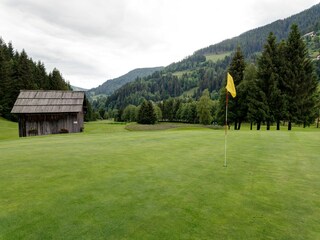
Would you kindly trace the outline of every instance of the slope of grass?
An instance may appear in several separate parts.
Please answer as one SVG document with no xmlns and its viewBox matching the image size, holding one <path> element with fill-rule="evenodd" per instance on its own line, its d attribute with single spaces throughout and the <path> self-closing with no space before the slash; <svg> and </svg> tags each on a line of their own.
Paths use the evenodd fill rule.
<svg viewBox="0 0 320 240">
<path fill-rule="evenodd" d="M 230 51 L 231 52 L 227 52 L 219 54 L 209 54 L 205 55 L 207 61 L 212 60 L 210 61 L 217 62 L 218 60 L 222 60 L 227 56 L 231 55 L 232 52 Z"/>
<path fill-rule="evenodd" d="M 198 88 L 199 87 L 194 87 L 196 88 L 189 89 L 189 90 L 182 93 L 181 96 L 182 97 L 187 98 L 185 97 L 190 97 L 190 98 L 194 96 L 195 92 L 197 92 Z"/>
<path fill-rule="evenodd" d="M 4 140 L 13 139 L 17 139 L 18 137 L 18 124 L 7 120 L 3 118 L 0 117 L 0 141 Z"/>
<path fill-rule="evenodd" d="M 84 133 L 33 137 L 0 142 L 0 239 L 320 239 L 320 192 L 320 166 L 319 131 L 300 132 L 274 131 L 228 131 L 228 167 L 223 167 L 224 157 L 224 132 L 205 128 L 178 128 L 161 131 L 126 131 L 124 125 L 103 121 L 86 124 Z"/>
<path fill-rule="evenodd" d="M 190 73 L 193 71 L 191 70 L 186 70 L 182 71 L 178 71 L 173 73 L 174 76 L 181 77 L 184 75 L 182 74 Z"/>
</svg>

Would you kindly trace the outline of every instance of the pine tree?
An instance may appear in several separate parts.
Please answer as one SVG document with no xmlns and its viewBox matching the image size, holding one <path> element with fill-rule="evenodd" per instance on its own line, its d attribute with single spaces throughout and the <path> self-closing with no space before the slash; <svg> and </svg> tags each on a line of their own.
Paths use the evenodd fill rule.
<svg viewBox="0 0 320 240">
<path fill-rule="evenodd" d="M 237 93 L 237 97 L 235 98 L 229 98 L 228 111 L 228 121 L 230 122 L 234 122 L 234 129 L 236 130 L 240 130 L 242 121 L 244 121 L 247 115 L 247 108 L 246 104 L 248 104 L 244 101 L 241 101 L 241 98 L 243 98 L 243 94 L 240 90 L 239 92 L 239 87 L 238 87 L 242 81 L 244 76 L 245 64 L 244 57 L 240 47 L 238 47 L 233 57 L 229 68 L 229 72 L 233 78 Z M 225 105 L 225 100 L 224 103 Z"/>
<path fill-rule="evenodd" d="M 280 131 L 280 124 L 281 120 L 286 120 L 288 115 L 287 111 L 288 99 L 287 101 L 285 90 L 285 84 L 286 68 L 287 68 L 285 56 L 286 48 L 286 43 L 283 39 L 278 45 L 278 69 L 277 67 L 278 75 L 276 100 L 274 103 L 273 113 L 275 121 L 276 121 L 276 129 Z"/>
<path fill-rule="evenodd" d="M 10 112 L 11 108 L 10 101 L 10 92 L 9 94 L 8 90 L 10 87 L 10 81 L 11 69 L 10 64 L 6 59 L 5 52 L 4 54 L 3 48 L 0 47 L 0 115 L 6 115 Z"/>
<path fill-rule="evenodd" d="M 13 77 L 16 82 L 18 87 L 17 91 L 22 90 L 20 89 L 31 90 L 37 89 L 34 78 L 32 66 L 33 62 L 29 59 L 27 53 L 23 50 L 20 54 L 16 54 L 15 57 L 13 72 Z"/>
<path fill-rule="evenodd" d="M 257 130 L 260 130 L 261 124 L 263 122 L 264 122 L 267 116 L 267 103 L 265 95 L 263 91 L 258 87 L 257 72 L 256 67 L 252 64 L 246 68 L 243 81 L 241 84 L 244 86 L 246 94 L 245 101 L 246 101 L 248 106 L 248 110 L 247 117 L 251 124 L 250 128 L 252 131 L 252 127 L 253 123 L 257 123 Z"/>
<path fill-rule="evenodd" d="M 92 121 L 96 120 L 95 115 L 92 109 L 92 107 L 87 97 L 85 95 L 84 102 L 84 109 L 85 107 L 84 111 L 85 115 L 84 116 L 84 121 L 89 122 L 87 121 Z"/>
<path fill-rule="evenodd" d="M 52 73 L 49 74 L 49 89 L 52 90 L 69 90 L 67 85 L 60 72 L 60 71 L 55 68 L 54 68 L 52 72 Z"/>
<path fill-rule="evenodd" d="M 153 105 L 151 101 L 147 101 L 145 100 L 141 105 L 138 114 L 138 123 L 143 124 L 155 124 L 157 117 L 153 107 Z"/>
<path fill-rule="evenodd" d="M 264 93 L 263 95 L 258 95 L 256 100 L 265 105 L 264 108 L 266 112 L 266 116 L 267 130 L 270 130 L 271 123 L 275 121 L 275 119 L 279 120 L 279 113 L 283 112 L 282 95 L 280 87 L 279 89 L 280 77 L 280 69 L 281 69 L 279 52 L 277 43 L 276 42 L 276 38 L 272 32 L 271 32 L 268 37 L 261 56 L 258 60 L 258 65 L 257 80 L 258 78 L 257 86 L 260 91 Z"/>
<path fill-rule="evenodd" d="M 14 50 L 12 44 L 10 43 L 6 45 L 0 37 L 0 114 L 7 119 L 16 120 L 16 116 L 10 113 L 16 99 L 21 89 L 31 90 L 42 89 L 47 90 L 51 89 L 49 85 L 49 79 L 44 66 L 41 62 L 36 63 L 32 61 L 24 50 L 20 53 Z M 71 89 L 69 84 L 65 82 L 58 70 L 55 70 L 55 76 L 51 80 L 51 84 L 54 85 L 56 90 L 67 90 Z"/>
<path fill-rule="evenodd" d="M 314 99 L 318 82 L 314 71 L 314 67 L 311 61 L 308 57 L 307 49 L 302 39 L 297 25 L 292 25 L 290 33 L 287 42 L 285 54 L 287 68 L 286 69 L 285 88 L 285 92 L 288 103 L 288 130 L 291 130 L 293 121 L 299 124 L 303 123 L 305 127 L 313 121 L 313 110 L 315 103 Z"/>
<path fill-rule="evenodd" d="M 44 64 L 39 61 L 34 67 L 34 73 L 35 81 L 38 87 L 38 89 L 49 89 L 49 82 L 48 75 L 45 68 Z"/>
</svg>

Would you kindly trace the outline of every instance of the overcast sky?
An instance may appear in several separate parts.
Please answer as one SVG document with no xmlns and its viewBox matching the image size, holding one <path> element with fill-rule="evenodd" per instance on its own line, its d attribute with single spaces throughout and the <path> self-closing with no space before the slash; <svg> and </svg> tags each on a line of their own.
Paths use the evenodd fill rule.
<svg viewBox="0 0 320 240">
<path fill-rule="evenodd" d="M 109 79 L 116 78 L 136 68 L 162 66 L 178 61 L 191 54 L 197 50 L 219 42 L 225 39 L 234 37 L 246 31 L 298 13 L 318 3 L 319 0 L 225 0 L 220 1 L 210 0 L 0 0 L 0 35 L 6 43 L 11 42 L 18 51 L 25 49 L 28 55 L 35 61 L 43 61 L 49 73 L 55 67 L 60 70 L 64 78 L 73 85 L 86 88 L 96 87 Z"/>
</svg>

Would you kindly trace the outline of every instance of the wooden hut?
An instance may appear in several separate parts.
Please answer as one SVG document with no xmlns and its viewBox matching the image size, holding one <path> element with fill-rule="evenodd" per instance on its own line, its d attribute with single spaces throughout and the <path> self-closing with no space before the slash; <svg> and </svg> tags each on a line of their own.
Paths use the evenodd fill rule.
<svg viewBox="0 0 320 240">
<path fill-rule="evenodd" d="M 84 92 L 62 91 L 28 90 L 21 90 L 11 112 L 18 115 L 19 123 L 19 136 L 22 137 L 38 135 L 81 132 L 83 130 L 84 108 Z"/>
</svg>

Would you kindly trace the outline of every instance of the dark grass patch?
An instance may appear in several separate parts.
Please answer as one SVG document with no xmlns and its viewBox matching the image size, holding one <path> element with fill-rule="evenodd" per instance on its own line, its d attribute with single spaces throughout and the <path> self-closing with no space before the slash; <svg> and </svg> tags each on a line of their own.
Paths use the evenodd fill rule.
<svg viewBox="0 0 320 240">
<path fill-rule="evenodd" d="M 133 123 L 126 126 L 125 129 L 129 130 L 130 131 L 150 131 L 165 130 L 179 128 L 188 129 L 188 128 L 192 129 L 196 128 L 197 129 L 207 127 L 202 125 L 196 124 L 177 123 L 165 122 L 167 123 L 161 122 L 163 123 L 152 124 L 154 125 L 143 124 L 139 124 Z"/>
</svg>

